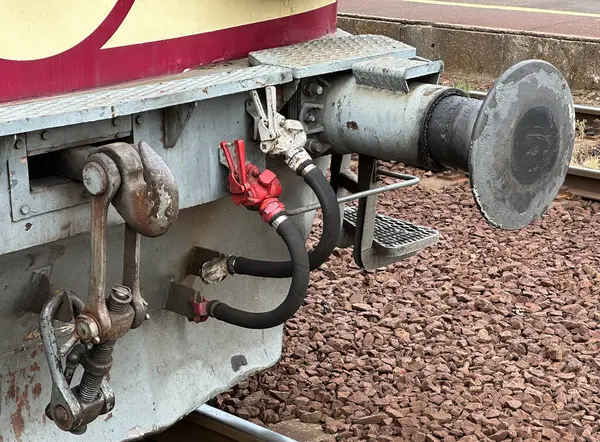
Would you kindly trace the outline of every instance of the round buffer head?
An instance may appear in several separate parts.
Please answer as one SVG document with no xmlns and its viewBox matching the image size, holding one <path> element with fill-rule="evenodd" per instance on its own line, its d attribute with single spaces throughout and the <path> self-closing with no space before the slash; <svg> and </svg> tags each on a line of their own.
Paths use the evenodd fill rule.
<svg viewBox="0 0 600 442">
<path fill-rule="evenodd" d="M 498 79 L 484 101 L 475 122 L 469 156 L 469 171 L 472 191 L 480 211 L 488 222 L 497 227 L 510 230 L 523 228 L 545 213 L 553 201 L 563 183 L 568 170 L 575 138 L 575 113 L 571 92 L 562 74 L 551 64 L 536 59 L 515 64 Z"/>
</svg>

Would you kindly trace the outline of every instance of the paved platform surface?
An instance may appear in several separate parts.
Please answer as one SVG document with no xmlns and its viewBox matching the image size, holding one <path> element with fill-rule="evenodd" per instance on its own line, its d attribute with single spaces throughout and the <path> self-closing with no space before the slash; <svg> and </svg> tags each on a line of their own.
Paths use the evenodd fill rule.
<svg viewBox="0 0 600 442">
<path fill-rule="evenodd" d="M 400 19 L 490 28 L 503 29 L 596 38 L 600 38 L 600 0 L 451 0 L 339 0 L 339 12 Z"/>
</svg>

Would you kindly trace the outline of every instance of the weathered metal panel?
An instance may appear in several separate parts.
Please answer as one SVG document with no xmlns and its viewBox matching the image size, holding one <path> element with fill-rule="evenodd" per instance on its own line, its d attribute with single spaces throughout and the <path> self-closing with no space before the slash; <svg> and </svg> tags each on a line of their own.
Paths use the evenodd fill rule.
<svg viewBox="0 0 600 442">
<path fill-rule="evenodd" d="M 226 169 L 219 164 L 218 144 L 225 139 L 247 138 L 248 117 L 245 112 L 246 92 L 210 100 L 200 101 L 175 147 L 167 150 L 163 146 L 163 112 L 159 110 L 134 115 L 133 138 L 135 142 L 144 141 L 154 148 L 168 164 L 179 184 L 180 192 L 180 208 L 186 208 L 212 201 L 227 195 L 226 180 Z M 0 141 L 0 182 L 10 183 L 11 193 L 0 190 L 0 253 L 6 253 L 53 241 L 89 231 L 90 208 L 86 198 L 77 199 L 86 192 L 82 184 L 71 183 L 44 188 L 37 201 L 31 197 L 28 173 L 28 158 L 22 149 L 14 149 L 14 137 L 2 137 Z M 247 142 L 248 159 L 260 166 L 264 166 L 264 157 L 254 142 Z M 122 222 L 121 218 L 112 207 L 108 218 L 111 226 Z M 21 213 L 21 207 L 29 206 L 27 213 Z M 13 215 L 11 219 L 11 198 L 13 198 Z"/>
</svg>

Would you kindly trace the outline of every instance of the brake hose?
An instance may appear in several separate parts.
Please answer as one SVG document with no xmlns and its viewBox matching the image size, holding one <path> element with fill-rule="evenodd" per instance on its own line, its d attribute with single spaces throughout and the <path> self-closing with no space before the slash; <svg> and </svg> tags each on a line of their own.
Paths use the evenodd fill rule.
<svg viewBox="0 0 600 442">
<path fill-rule="evenodd" d="M 318 243 L 308 254 L 310 271 L 314 270 L 321 266 L 329 257 L 335 248 L 340 234 L 341 224 L 339 208 L 335 192 L 321 171 L 310 160 L 303 163 L 297 170 L 298 175 L 303 176 L 306 183 L 314 192 L 322 208 L 323 226 L 321 237 Z M 243 257 L 231 256 L 228 261 L 228 273 L 271 278 L 286 278 L 291 277 L 294 269 L 291 261 L 267 261 L 251 259 Z"/>
<path fill-rule="evenodd" d="M 268 329 L 282 324 L 294 315 L 301 306 L 306 295 L 309 281 L 309 261 L 303 238 L 294 223 L 283 212 L 270 222 L 284 241 L 288 249 L 291 260 L 289 264 L 292 281 L 286 297 L 280 305 L 271 311 L 258 313 L 239 310 L 217 300 L 207 301 L 206 311 L 209 316 L 233 325 L 251 329 Z M 271 265 L 267 261 L 266 265 Z"/>
</svg>

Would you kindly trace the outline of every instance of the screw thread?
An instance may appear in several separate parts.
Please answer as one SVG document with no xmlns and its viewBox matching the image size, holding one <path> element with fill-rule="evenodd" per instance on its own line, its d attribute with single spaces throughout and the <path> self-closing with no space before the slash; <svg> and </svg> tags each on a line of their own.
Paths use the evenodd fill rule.
<svg viewBox="0 0 600 442">
<path fill-rule="evenodd" d="M 79 396 L 81 401 L 88 403 L 93 401 L 97 398 L 103 378 L 103 376 L 93 374 L 85 370 L 79 386 Z M 107 341 L 103 343 L 95 346 L 90 351 L 89 358 L 91 363 L 105 364 L 110 362 L 115 343 L 115 341 Z"/>
<path fill-rule="evenodd" d="M 98 395 L 102 381 L 103 377 L 92 374 L 88 372 L 84 372 L 81 381 L 79 388 L 79 392 L 80 400 L 87 403 L 94 401 Z"/>
</svg>

